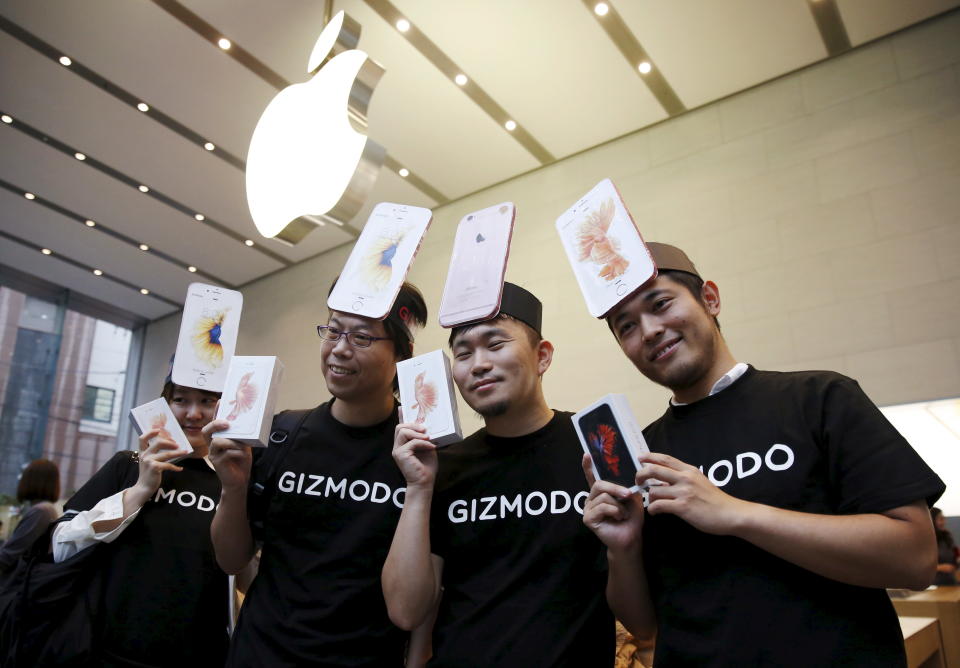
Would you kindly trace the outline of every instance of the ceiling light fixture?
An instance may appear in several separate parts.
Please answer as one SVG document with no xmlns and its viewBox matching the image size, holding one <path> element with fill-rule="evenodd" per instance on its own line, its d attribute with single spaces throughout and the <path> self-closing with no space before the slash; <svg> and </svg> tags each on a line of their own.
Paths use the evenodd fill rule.
<svg viewBox="0 0 960 668">
<path fill-rule="evenodd" d="M 599 16 L 605 16 L 609 11 L 609 6 L 604 2 L 598 2 L 594 7 L 595 13 Z"/>
<path fill-rule="evenodd" d="M 92 220 L 87 219 L 86 221 L 85 219 L 85 225 L 92 228 L 96 226 L 96 223 Z"/>
<path fill-rule="evenodd" d="M 94 275 L 98 276 L 102 276 L 103 275 L 103 271 L 99 269 L 94 269 L 93 271 Z"/>
<path fill-rule="evenodd" d="M 29 192 L 24 192 L 24 197 L 29 200 L 34 200 L 36 196 L 33 193 Z"/>
<path fill-rule="evenodd" d="M 400 32 L 405 33 L 410 29 L 411 25 L 409 21 L 405 19 L 401 18 L 396 23 L 396 27 Z"/>
<path fill-rule="evenodd" d="M 231 41 L 227 38 L 221 37 L 217 43 L 220 48 L 224 50 L 229 50 L 232 45 Z"/>
<path fill-rule="evenodd" d="M 140 245 L 139 243 L 139 249 L 142 251 L 149 251 L 149 246 L 145 244 L 141 243 Z"/>
<path fill-rule="evenodd" d="M 142 112 L 148 112 L 150 108 L 146 103 L 142 102 L 141 102 L 137 104 L 137 109 Z"/>
<path fill-rule="evenodd" d="M 75 158 L 80 161 L 84 161 L 86 159 L 86 155 L 80 152 L 76 152 L 75 154 Z"/>
<path fill-rule="evenodd" d="M 652 69 L 652 65 L 647 61 L 643 61 L 638 65 L 638 69 L 640 73 L 645 74 L 649 73 Z"/>
<path fill-rule="evenodd" d="M 460 86 L 464 86 L 468 82 L 468 78 L 464 74 L 460 73 L 455 76 L 454 80 L 456 84 Z"/>
<path fill-rule="evenodd" d="M 9 115 L 3 114 L 5 115 L 0 116 L 0 121 L 7 124 L 11 124 L 13 120 Z"/>
<path fill-rule="evenodd" d="M 194 273 L 197 271 L 197 267 L 190 265 L 192 266 L 188 266 L 187 269 L 189 272 Z"/>
<path fill-rule="evenodd" d="M 195 220 L 199 222 L 203 222 L 205 220 L 205 216 L 204 215 L 200 213 L 196 213 L 194 216 Z"/>
<path fill-rule="evenodd" d="M 213 143 L 208 141 L 202 146 L 208 151 L 212 151 L 216 148 L 214 144 Z"/>
<path fill-rule="evenodd" d="M 50 249 L 46 248 L 42 248 L 41 251 L 41 253 L 48 256 L 52 254 L 52 252 Z"/>
<path fill-rule="evenodd" d="M 244 242 L 246 246 L 251 247 L 255 244 L 254 243 L 252 240 L 248 239 L 247 238 Z"/>
<path fill-rule="evenodd" d="M 149 192 L 149 188 L 147 186 L 143 185 L 139 185 L 138 188 L 142 193 L 147 193 Z"/>
<path fill-rule="evenodd" d="M 65 56 L 61 56 L 59 59 L 60 64 L 61 64 L 68 67 L 72 65 L 72 61 L 69 57 Z"/>
<path fill-rule="evenodd" d="M 151 292 L 149 290 L 145 288 L 141 288 L 139 292 L 143 295 L 147 295 Z"/>
<path fill-rule="evenodd" d="M 406 178 L 409 174 L 409 170 L 406 168 L 399 168 L 398 173 L 401 177 Z"/>
<path fill-rule="evenodd" d="M 504 125 L 505 128 L 509 131 L 513 131 L 517 126 L 517 124 L 512 120 L 507 120 Z"/>
</svg>

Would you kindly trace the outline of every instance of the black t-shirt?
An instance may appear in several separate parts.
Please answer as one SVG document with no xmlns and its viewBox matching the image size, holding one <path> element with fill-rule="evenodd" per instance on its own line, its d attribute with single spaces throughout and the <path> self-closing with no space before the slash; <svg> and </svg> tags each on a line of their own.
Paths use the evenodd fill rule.
<svg viewBox="0 0 960 668">
<path fill-rule="evenodd" d="M 227 654 L 229 602 L 228 579 L 216 563 L 210 535 L 210 526 L 220 494 L 219 478 L 204 460 L 190 458 L 177 462 L 184 470 L 163 472 L 160 488 L 113 543 L 104 581 L 106 621 L 103 642 L 104 651 L 118 663 L 123 659 L 134 665 L 153 666 L 222 665 Z M 122 451 L 112 457 L 65 505 L 65 515 L 69 518 L 70 512 L 87 510 L 136 481 L 138 464 L 130 451 Z"/>
<path fill-rule="evenodd" d="M 516 438 L 495 438 L 482 429 L 460 443 L 440 452 L 439 475 L 432 506 L 431 551 L 444 559 L 443 593 L 433 638 L 434 656 L 428 666 L 484 667 L 497 666 L 577 667 L 613 665 L 615 626 L 604 596 L 607 575 L 606 552 L 601 542 L 582 524 L 582 511 L 589 490 L 580 465 L 582 451 L 568 413 L 557 412 L 547 425 L 532 434 Z"/>
<path fill-rule="evenodd" d="M 271 467 L 279 456 L 281 462 L 269 487 L 270 501 L 263 522 L 263 545 L 259 571 L 244 602 L 227 663 L 231 666 L 365 666 L 376 667 L 403 666 L 406 634 L 390 623 L 379 579 L 405 499 L 405 481 L 391 455 L 396 415 L 373 427 L 355 428 L 340 423 L 331 415 L 329 402 L 316 408 L 306 419 L 293 443 L 255 450 L 254 480 L 262 467 Z"/>
<path fill-rule="evenodd" d="M 925 498 L 930 504 L 944 491 L 944 485 L 852 380 L 832 372 L 778 373 L 751 369 L 725 390 L 689 405 L 672 407 L 644 431 L 650 450 L 667 454 L 702 469 L 714 484 L 733 497 L 800 512 L 835 515 L 881 512 Z M 905 666 L 904 650 L 897 618 L 885 591 L 839 583 L 789 563 L 737 537 L 706 535 L 673 515 L 646 516 L 643 535 L 645 568 L 659 624 L 655 660 L 656 666 Z"/>
</svg>

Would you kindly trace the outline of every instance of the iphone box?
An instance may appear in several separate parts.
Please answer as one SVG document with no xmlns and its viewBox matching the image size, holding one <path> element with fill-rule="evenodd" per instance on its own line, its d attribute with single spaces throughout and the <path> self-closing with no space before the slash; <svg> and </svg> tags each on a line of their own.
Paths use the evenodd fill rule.
<svg viewBox="0 0 960 668">
<path fill-rule="evenodd" d="M 514 223 L 516 210 L 513 202 L 505 202 L 466 215 L 458 225 L 438 318 L 441 327 L 450 328 L 467 323 L 487 320 L 499 312 L 505 273 Z"/>
<path fill-rule="evenodd" d="M 557 219 L 556 226 L 590 313 L 597 318 L 603 318 L 617 305 L 644 284 L 656 277 L 657 270 L 652 257 L 645 245 L 638 230 L 619 193 L 610 179 L 604 179 Z"/>
<path fill-rule="evenodd" d="M 572 420 L 584 451 L 591 457 L 593 473 L 597 480 L 604 480 L 629 488 L 635 492 L 641 489 L 635 482 L 639 454 L 649 452 L 644 436 L 629 407 L 626 397 L 621 394 L 609 394 L 572 416 Z"/>
<path fill-rule="evenodd" d="M 159 430 L 158 436 L 174 442 L 178 445 L 179 459 L 195 452 L 165 399 L 161 397 L 131 409 L 129 417 L 139 435 L 155 430 Z M 153 445 L 155 438 L 150 441 L 148 445 Z"/>
<path fill-rule="evenodd" d="M 226 431 L 218 432 L 217 436 L 254 446 L 268 446 L 279 388 L 284 368 L 278 357 L 272 356 L 233 356 L 227 375 L 225 388 L 219 403 L 216 419 L 229 421 L 230 426 Z"/>
<path fill-rule="evenodd" d="M 442 350 L 437 350 L 396 363 L 403 423 L 423 423 L 432 443 L 439 447 L 444 447 L 461 441 L 463 437 L 459 422 L 458 411 L 449 358 Z"/>
<path fill-rule="evenodd" d="M 172 381 L 177 385 L 222 393 L 230 360 L 235 350 L 243 299 L 240 292 L 200 283 L 191 283 L 188 288 L 172 371 Z"/>
<path fill-rule="evenodd" d="M 379 320 L 384 319 L 389 313 L 432 219 L 432 212 L 427 208 L 390 203 L 379 203 L 374 208 L 356 243 L 336 284 L 328 298 L 328 307 L 333 310 Z"/>
</svg>

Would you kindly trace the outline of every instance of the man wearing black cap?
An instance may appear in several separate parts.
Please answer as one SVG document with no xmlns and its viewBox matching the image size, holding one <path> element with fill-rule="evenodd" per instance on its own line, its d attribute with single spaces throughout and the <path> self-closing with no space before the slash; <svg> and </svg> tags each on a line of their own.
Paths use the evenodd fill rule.
<svg viewBox="0 0 960 668">
<path fill-rule="evenodd" d="M 398 424 L 393 456 L 406 477 L 407 490 L 405 504 L 383 572 L 384 593 L 391 619 L 402 628 L 416 628 L 436 610 L 431 666 L 601 666 L 613 664 L 614 621 L 602 594 L 607 572 L 603 546 L 583 525 L 580 516 L 588 493 L 577 463 L 582 452 L 568 413 L 551 411 L 543 396 L 541 377 L 551 365 L 553 346 L 540 337 L 541 304 L 528 290 L 506 283 L 498 317 L 453 329 L 450 338 L 453 377 L 465 401 L 484 418 L 485 428 L 438 454 L 420 425 Z"/>
<path fill-rule="evenodd" d="M 926 588 L 934 577 L 936 548 L 927 508 L 945 487 L 851 379 L 829 371 L 783 373 L 758 370 L 735 360 L 719 331 L 720 295 L 715 283 L 705 282 L 680 248 L 648 243 L 660 275 L 612 310 L 607 320 L 624 353 L 646 377 L 674 392 L 667 412 L 643 432 L 653 453 L 642 456 L 637 484 L 651 482 L 648 509 L 623 487 L 600 481 L 593 484 L 583 520 L 607 545 L 610 570 L 607 597 L 620 620 L 639 637 L 656 637 L 656 666 L 882 666 L 906 665 L 900 628 L 884 587 Z"/>
</svg>

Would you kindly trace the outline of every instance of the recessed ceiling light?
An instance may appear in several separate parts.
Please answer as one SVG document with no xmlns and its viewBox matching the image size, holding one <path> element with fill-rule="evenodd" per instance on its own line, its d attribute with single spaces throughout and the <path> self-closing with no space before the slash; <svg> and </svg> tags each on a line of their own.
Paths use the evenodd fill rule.
<svg viewBox="0 0 960 668">
<path fill-rule="evenodd" d="M 609 10 L 609 6 L 604 2 L 598 2 L 594 7 L 595 13 L 599 16 L 605 16 Z"/>
<path fill-rule="evenodd" d="M 504 127 L 509 131 L 513 131 L 516 127 L 516 123 L 512 120 L 509 120 L 505 122 Z"/>
<path fill-rule="evenodd" d="M 208 151 L 212 151 L 216 148 L 214 144 L 213 143 L 208 141 L 202 146 Z"/>
<path fill-rule="evenodd" d="M 188 266 L 187 269 L 189 272 L 194 273 L 197 271 L 197 267 L 190 265 L 192 266 Z"/>
<path fill-rule="evenodd" d="M 9 115 L 3 114 L 5 115 L 0 116 L 0 121 L 7 124 L 11 124 L 13 120 Z"/>
<path fill-rule="evenodd" d="M 399 19 L 396 23 L 396 28 L 401 32 L 407 32 L 411 26 L 410 22 L 405 19 Z"/>
<path fill-rule="evenodd" d="M 94 275 L 98 276 L 102 276 L 103 274 L 102 270 L 98 269 L 94 269 L 93 271 Z"/>
<path fill-rule="evenodd" d="M 76 152 L 74 157 L 78 160 L 83 161 L 86 159 L 86 155 L 80 152 Z"/>
<path fill-rule="evenodd" d="M 220 48 L 224 50 L 228 50 L 231 48 L 232 44 L 230 40 L 223 37 L 219 39 L 217 43 Z"/>
<path fill-rule="evenodd" d="M 460 73 L 455 76 L 454 80 L 457 85 L 464 86 L 468 82 L 468 78 L 464 74 Z"/>
<path fill-rule="evenodd" d="M 248 239 L 243 242 L 249 247 L 251 247 L 255 244 L 254 243 L 252 240 Z"/>
<path fill-rule="evenodd" d="M 143 295 L 147 295 L 151 292 L 149 290 L 145 288 L 141 288 L 139 292 Z"/>
<path fill-rule="evenodd" d="M 50 249 L 46 248 L 42 248 L 41 251 L 42 254 L 47 255 L 51 255 L 52 253 L 52 251 Z"/>
<path fill-rule="evenodd" d="M 24 197 L 29 200 L 34 200 L 36 196 L 33 193 L 29 192 L 24 192 Z"/>
<path fill-rule="evenodd" d="M 145 244 L 141 243 L 140 245 L 139 243 L 139 249 L 142 251 L 149 251 L 149 246 Z"/>
<path fill-rule="evenodd" d="M 646 74 L 650 72 L 653 66 L 647 61 L 643 61 L 638 65 L 638 69 L 642 74 Z"/>
<path fill-rule="evenodd" d="M 139 185 L 138 188 L 142 193 L 146 193 L 149 192 L 149 188 L 147 186 L 143 185 Z"/>
<path fill-rule="evenodd" d="M 205 220 L 205 216 L 202 213 L 198 213 L 194 215 L 194 217 L 197 221 L 201 222 Z"/>
<path fill-rule="evenodd" d="M 96 225 L 95 221 L 87 219 L 86 221 L 85 219 L 85 225 L 92 228 L 96 226 Z"/>
<path fill-rule="evenodd" d="M 69 57 L 65 56 L 61 56 L 58 61 L 64 66 L 68 66 L 72 65 L 72 61 Z"/>
<path fill-rule="evenodd" d="M 409 170 L 406 168 L 401 168 L 398 170 L 398 174 L 402 177 L 406 178 L 409 174 Z"/>
<path fill-rule="evenodd" d="M 149 111 L 150 107 L 146 103 L 142 102 L 141 102 L 137 104 L 138 111 L 145 112 Z"/>
</svg>

